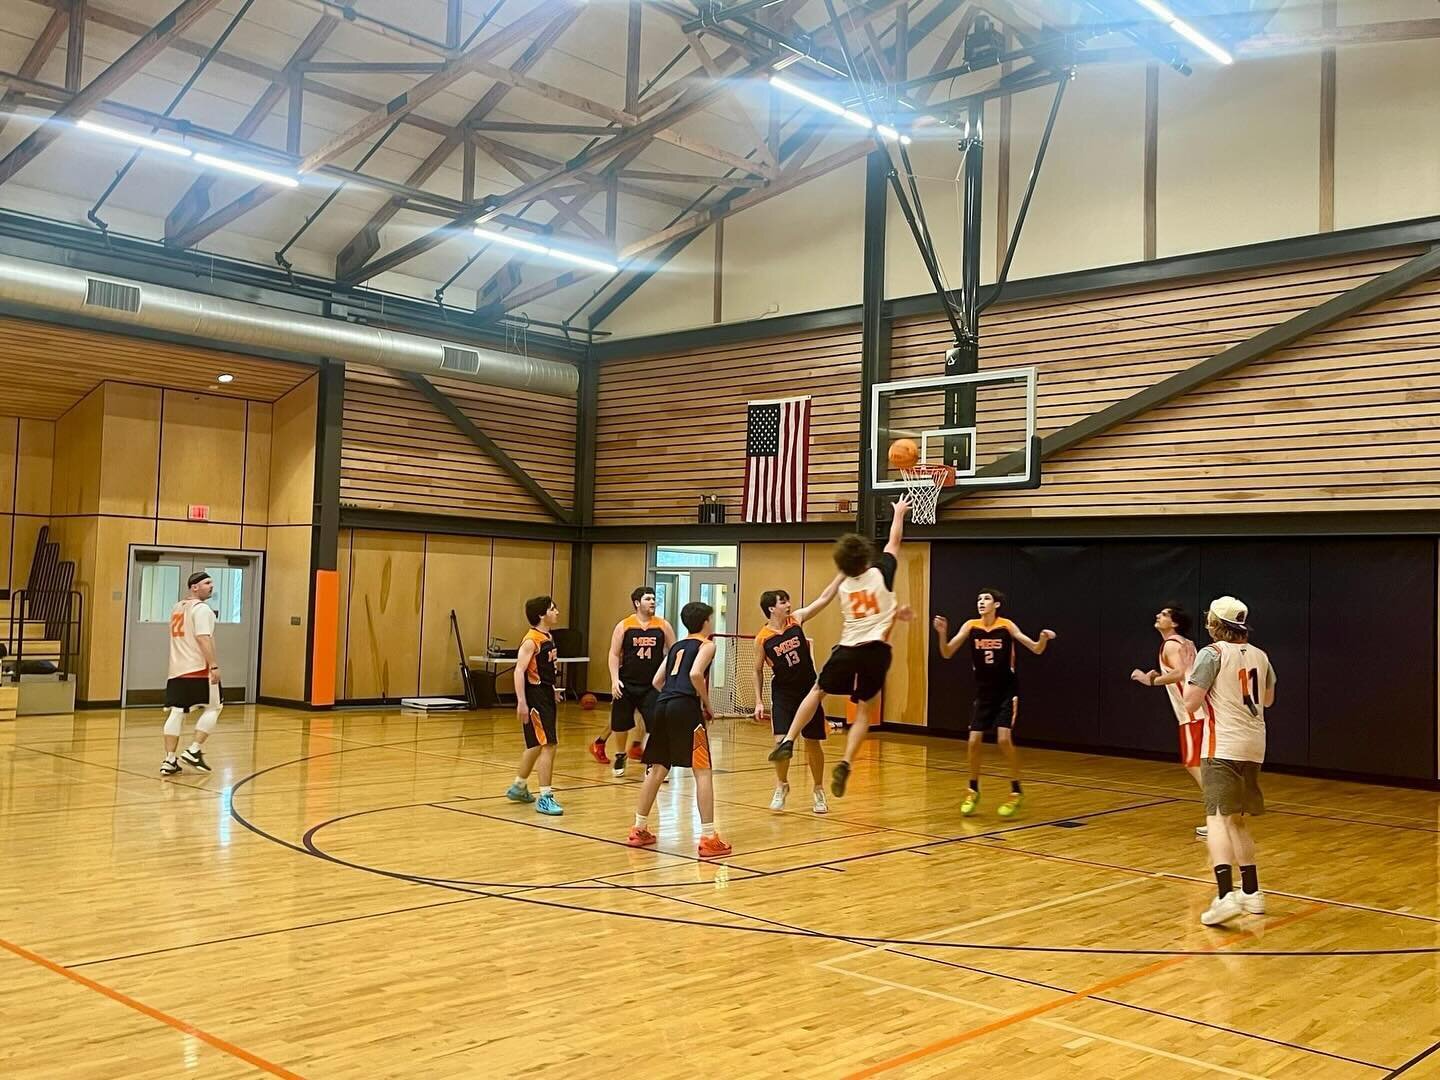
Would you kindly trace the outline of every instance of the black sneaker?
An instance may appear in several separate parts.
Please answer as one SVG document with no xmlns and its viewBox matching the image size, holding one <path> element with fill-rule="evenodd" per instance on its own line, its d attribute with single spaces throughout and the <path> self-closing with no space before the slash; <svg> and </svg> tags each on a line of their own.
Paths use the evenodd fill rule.
<svg viewBox="0 0 1440 1080">
<path fill-rule="evenodd" d="M 851 769 L 850 763 L 842 760 L 835 767 L 832 774 L 831 792 L 837 798 L 844 797 Z"/>
<path fill-rule="evenodd" d="M 182 772 L 181 767 L 178 761 L 167 758 L 163 761 L 159 771 L 162 776 L 169 776 Z"/>
<path fill-rule="evenodd" d="M 181 753 L 180 759 L 193 768 L 201 772 L 210 773 L 212 770 L 204 758 L 203 751 L 199 750 L 191 750 L 187 749 Z"/>
<path fill-rule="evenodd" d="M 793 757 L 794 749 L 795 745 L 793 740 L 785 739 L 778 743 L 768 756 L 769 761 L 787 760 Z"/>
</svg>

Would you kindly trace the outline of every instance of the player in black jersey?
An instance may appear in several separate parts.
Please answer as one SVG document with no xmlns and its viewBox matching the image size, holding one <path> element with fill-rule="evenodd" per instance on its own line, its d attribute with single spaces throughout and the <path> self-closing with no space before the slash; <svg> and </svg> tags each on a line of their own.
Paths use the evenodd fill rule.
<svg viewBox="0 0 1440 1080">
<path fill-rule="evenodd" d="M 789 593 L 782 589 L 763 592 L 759 604 L 768 621 L 756 636 L 756 660 L 754 669 L 755 721 L 762 722 L 767 718 L 763 695 L 763 675 L 767 664 L 772 670 L 770 717 L 776 744 L 783 740 L 799 707 L 816 683 L 816 674 L 809 642 L 802 625 L 827 606 L 835 596 L 843 576 L 838 574 L 812 604 L 793 612 Z M 823 786 L 824 751 L 822 743 L 826 738 L 826 722 L 822 709 L 817 711 L 801 732 L 806 741 L 806 755 L 813 779 L 812 808 L 815 814 L 828 813 L 828 805 Z M 790 789 L 788 781 L 789 758 L 774 761 L 777 785 L 769 808 L 777 811 L 783 809 Z"/>
<path fill-rule="evenodd" d="M 631 593 L 633 613 L 618 623 L 613 631 L 608 660 L 611 681 L 612 705 L 610 723 L 605 733 L 591 742 L 588 750 L 602 764 L 611 763 L 615 777 L 624 776 L 629 741 L 628 757 L 637 760 L 641 757 L 644 730 L 649 730 L 655 706 L 656 694 L 651 683 L 666 654 L 675 641 L 675 633 L 668 621 L 656 614 L 656 596 L 653 587 L 640 586 Z M 606 746 L 612 734 L 618 736 L 613 758 L 607 755 Z M 632 738 L 629 733 L 635 730 L 637 712 L 645 728 Z"/>
<path fill-rule="evenodd" d="M 1006 598 L 998 589 L 985 588 L 977 596 L 978 619 L 968 620 L 953 637 L 947 640 L 949 630 L 947 617 L 936 616 L 933 624 L 938 636 L 941 655 L 948 660 L 969 640 L 976 683 L 976 691 L 969 736 L 969 789 L 961 807 L 962 814 L 968 816 L 974 813 L 980 802 L 979 777 L 984 734 L 992 727 L 996 729 L 998 743 L 1009 764 L 1011 775 L 1011 797 L 997 809 L 1001 817 L 1012 817 L 1023 801 L 1018 756 L 1011 734 L 1018 715 L 1019 693 L 1015 667 L 1015 645 L 1022 645 L 1036 655 L 1042 654 L 1056 635 L 1051 629 L 1042 630 L 1038 641 L 1030 639 L 1010 620 L 1000 617 L 999 610 Z"/>
<path fill-rule="evenodd" d="M 632 847 L 653 846 L 658 838 L 648 830 L 648 818 L 660 786 L 671 768 L 689 768 L 693 774 L 702 829 L 697 853 L 703 858 L 729 855 L 732 848 L 719 837 L 714 822 L 714 791 L 707 723 L 712 714 L 708 693 L 708 671 L 716 650 L 711 638 L 713 609 L 707 604 L 691 602 L 682 609 L 681 620 L 690 635 L 674 644 L 668 653 L 663 667 L 656 672 L 652 684 L 658 695 L 652 728 L 642 757 L 648 767 L 639 797 L 634 822 L 626 841 Z"/>
<path fill-rule="evenodd" d="M 537 813 L 558 817 L 564 812 L 555 797 L 552 785 L 553 764 L 557 746 L 557 649 L 552 632 L 559 622 L 560 612 L 550 596 L 539 596 L 526 601 L 525 610 L 530 626 L 519 648 L 514 673 L 517 716 L 521 724 L 525 746 L 515 779 L 505 794 L 510 801 L 521 803 L 535 802 Z M 528 778 L 533 768 L 537 771 L 541 790 L 538 802 L 528 788 Z"/>
</svg>

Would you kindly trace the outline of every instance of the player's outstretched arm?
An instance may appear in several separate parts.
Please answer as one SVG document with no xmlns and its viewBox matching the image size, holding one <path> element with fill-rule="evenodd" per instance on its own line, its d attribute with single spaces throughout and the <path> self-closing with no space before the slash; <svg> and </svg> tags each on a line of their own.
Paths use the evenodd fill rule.
<svg viewBox="0 0 1440 1080">
<path fill-rule="evenodd" d="M 716 649 L 713 640 L 708 640 L 700 647 L 690 673 L 691 681 L 697 692 L 705 717 L 713 716 L 713 710 L 710 702 L 706 674 L 714 657 Z"/>
<path fill-rule="evenodd" d="M 1177 642 L 1171 641 L 1164 644 L 1164 657 L 1167 671 L 1162 673 L 1153 669 L 1145 671 L 1134 669 L 1130 676 L 1133 681 L 1146 686 L 1167 687 L 1184 681 L 1188 673 L 1181 662 L 1181 645 Z"/>
<path fill-rule="evenodd" d="M 893 516 L 888 541 L 884 551 L 893 556 L 897 556 L 902 544 L 905 519 L 911 506 L 908 494 L 900 497 L 893 506 Z"/>
<path fill-rule="evenodd" d="M 943 658 L 950 659 L 965 644 L 969 637 L 971 630 L 971 624 L 968 620 L 955 635 L 951 640 L 946 640 L 949 631 L 948 620 L 945 616 L 936 616 L 932 623 L 938 637 L 939 649 Z"/>
<path fill-rule="evenodd" d="M 796 620 L 803 624 L 830 604 L 836 595 L 845 575 L 837 574 L 816 599 L 810 604 L 793 613 Z"/>
<path fill-rule="evenodd" d="M 1011 631 L 1015 640 L 1034 654 L 1039 655 L 1043 654 L 1050 642 L 1058 636 L 1053 630 L 1045 629 L 1040 632 L 1038 641 L 1030 638 L 1011 623 Z"/>
<path fill-rule="evenodd" d="M 514 684 L 517 700 L 517 715 L 523 724 L 529 720 L 529 708 L 527 700 L 526 671 L 536 653 L 536 644 L 527 638 L 521 645 L 518 651 L 514 673 Z"/>
</svg>

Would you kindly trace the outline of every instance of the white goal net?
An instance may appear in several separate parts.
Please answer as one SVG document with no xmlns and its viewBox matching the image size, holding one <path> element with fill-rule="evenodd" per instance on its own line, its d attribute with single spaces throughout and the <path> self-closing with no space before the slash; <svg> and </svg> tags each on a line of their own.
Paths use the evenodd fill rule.
<svg viewBox="0 0 1440 1080">
<path fill-rule="evenodd" d="M 711 682 L 711 703 L 716 717 L 750 717 L 755 709 L 754 672 L 758 651 L 754 636 L 735 634 L 715 634 L 716 656 Z M 771 690 L 772 672 L 767 664 L 762 675 L 762 695 L 767 711 L 771 705 Z M 813 639 L 810 643 L 813 655 Z"/>
</svg>

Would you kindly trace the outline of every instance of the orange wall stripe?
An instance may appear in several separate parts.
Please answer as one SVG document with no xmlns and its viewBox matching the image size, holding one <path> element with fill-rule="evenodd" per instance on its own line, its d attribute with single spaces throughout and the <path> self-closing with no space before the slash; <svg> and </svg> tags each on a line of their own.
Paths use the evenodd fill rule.
<svg viewBox="0 0 1440 1080">
<path fill-rule="evenodd" d="M 312 705 L 333 705 L 335 701 L 335 680 L 337 657 L 337 640 L 339 609 L 339 575 L 337 570 L 316 570 L 315 575 L 315 600 L 312 627 L 312 653 L 310 699 Z"/>
</svg>

